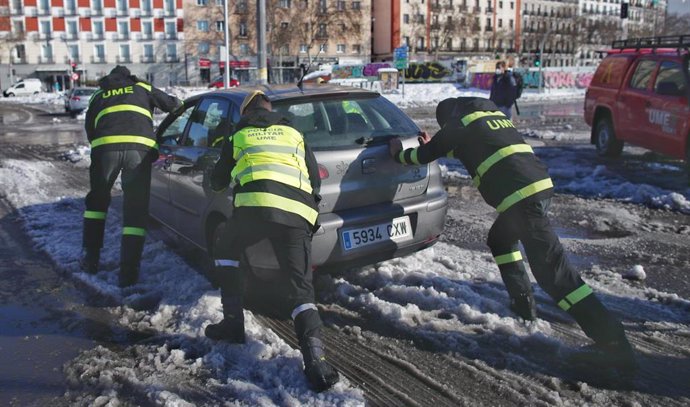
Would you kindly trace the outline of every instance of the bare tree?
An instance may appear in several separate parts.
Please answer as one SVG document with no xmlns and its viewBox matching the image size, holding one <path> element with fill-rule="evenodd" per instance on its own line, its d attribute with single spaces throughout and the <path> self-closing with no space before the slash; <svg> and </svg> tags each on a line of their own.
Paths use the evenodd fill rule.
<svg viewBox="0 0 690 407">
<path fill-rule="evenodd" d="M 431 32 L 438 44 L 430 44 L 431 48 L 434 53 L 434 58 L 438 60 L 439 54 L 443 48 L 449 51 L 453 51 L 449 44 L 459 44 L 461 39 L 470 37 L 477 32 L 474 29 L 474 22 L 479 14 L 478 9 L 472 9 L 470 12 L 466 6 L 454 6 L 449 3 L 439 7 L 432 6 L 432 15 Z"/>
<path fill-rule="evenodd" d="M 664 35 L 686 35 L 690 33 L 690 13 L 681 14 L 679 13 L 672 13 L 667 15 L 665 20 L 663 32 Z"/>
</svg>

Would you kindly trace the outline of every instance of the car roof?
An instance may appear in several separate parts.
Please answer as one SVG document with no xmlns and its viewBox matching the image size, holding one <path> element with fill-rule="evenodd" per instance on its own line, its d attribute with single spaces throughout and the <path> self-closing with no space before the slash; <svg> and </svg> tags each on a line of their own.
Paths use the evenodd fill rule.
<svg viewBox="0 0 690 407">
<path fill-rule="evenodd" d="M 299 89 L 296 85 L 263 85 L 255 86 L 237 87 L 230 89 L 220 89 L 203 93 L 190 97 L 187 101 L 194 101 L 199 98 L 210 95 L 225 97 L 231 99 L 242 99 L 253 90 L 261 89 L 272 102 L 277 102 L 290 99 L 310 99 L 315 96 L 324 97 L 376 97 L 380 94 L 368 90 L 346 86 L 340 86 L 324 84 L 304 84 L 303 88 Z"/>
</svg>

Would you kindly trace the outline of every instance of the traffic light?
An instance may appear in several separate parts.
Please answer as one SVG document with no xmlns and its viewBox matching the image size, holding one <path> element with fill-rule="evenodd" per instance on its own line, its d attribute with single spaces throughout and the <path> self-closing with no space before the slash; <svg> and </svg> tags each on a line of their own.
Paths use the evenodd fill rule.
<svg viewBox="0 0 690 407">
<path fill-rule="evenodd" d="M 621 19 L 627 19 L 628 17 L 628 10 L 629 4 L 627 3 L 621 3 L 620 16 Z"/>
<path fill-rule="evenodd" d="M 76 67 L 77 69 L 77 64 L 75 62 L 71 62 L 71 64 L 72 72 L 76 72 L 77 71 Z"/>
<path fill-rule="evenodd" d="M 536 53 L 534 61 L 534 65 L 535 67 L 539 67 L 541 64 L 541 55 Z"/>
</svg>

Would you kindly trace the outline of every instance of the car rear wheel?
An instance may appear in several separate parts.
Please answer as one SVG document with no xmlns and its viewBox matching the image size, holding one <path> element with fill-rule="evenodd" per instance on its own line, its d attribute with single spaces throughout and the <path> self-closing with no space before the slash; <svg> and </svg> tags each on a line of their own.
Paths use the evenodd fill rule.
<svg viewBox="0 0 690 407">
<path fill-rule="evenodd" d="M 613 126 L 610 119 L 605 117 L 598 120 L 595 129 L 597 153 L 601 156 L 615 157 L 620 156 L 623 148 L 623 142 L 616 138 Z"/>
</svg>

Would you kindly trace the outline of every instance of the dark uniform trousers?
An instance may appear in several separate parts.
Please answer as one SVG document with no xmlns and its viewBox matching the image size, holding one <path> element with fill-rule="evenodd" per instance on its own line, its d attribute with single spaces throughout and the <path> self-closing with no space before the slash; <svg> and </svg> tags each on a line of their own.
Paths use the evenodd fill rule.
<svg viewBox="0 0 690 407">
<path fill-rule="evenodd" d="M 531 292 L 531 285 L 518 246 L 518 241 L 522 242 L 532 271 L 539 285 L 563 308 L 574 317 L 587 336 L 599 343 L 608 343 L 619 340 L 625 336 L 621 323 L 615 318 L 610 313 L 582 280 L 578 272 L 570 265 L 563 248 L 548 219 L 547 213 L 551 198 L 535 202 L 522 202 L 500 214 L 490 229 L 487 242 L 498 264 L 503 280 L 512 299 L 521 293 Z M 583 298 L 572 305 L 564 301 L 571 293 L 586 290 L 583 294 Z"/>
<path fill-rule="evenodd" d="M 312 283 L 313 274 L 311 264 L 311 233 L 306 227 L 306 221 L 304 228 L 289 226 L 256 218 L 252 216 L 242 216 L 243 208 L 235 208 L 235 212 L 231 221 L 227 223 L 214 250 L 215 270 L 217 280 L 220 286 L 225 319 L 242 319 L 242 304 L 245 268 L 241 263 L 245 249 L 267 238 L 273 247 L 281 272 L 289 274 L 289 280 L 284 288 L 286 297 L 295 323 L 295 330 L 299 340 L 312 336 L 318 337 L 318 330 L 322 324 L 314 302 L 314 291 Z"/>
<path fill-rule="evenodd" d="M 84 221 L 83 246 L 88 250 L 99 250 L 103 247 L 105 220 L 106 214 L 111 201 L 111 189 L 120 172 L 123 194 L 123 228 L 121 242 L 121 266 L 138 267 L 142 254 L 148 217 L 149 197 L 151 178 L 151 151 L 129 150 L 120 150 L 100 151 L 96 149 L 91 152 L 90 181 L 90 190 L 85 199 L 86 209 Z"/>
</svg>

